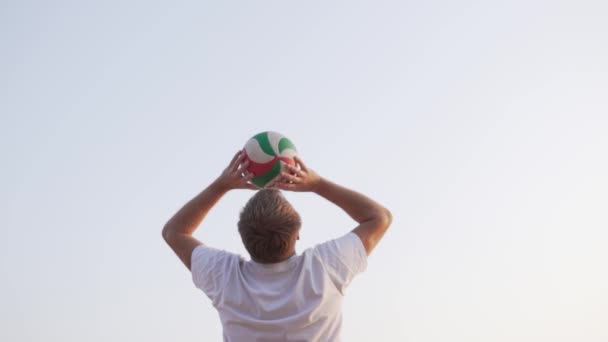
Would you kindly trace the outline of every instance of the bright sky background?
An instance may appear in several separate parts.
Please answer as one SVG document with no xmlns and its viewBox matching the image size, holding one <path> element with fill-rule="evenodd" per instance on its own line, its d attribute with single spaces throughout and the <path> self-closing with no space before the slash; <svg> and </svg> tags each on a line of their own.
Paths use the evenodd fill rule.
<svg viewBox="0 0 608 342">
<path fill-rule="evenodd" d="M 393 211 L 395 219 L 390 231 L 369 259 L 368 270 L 354 281 L 345 298 L 343 341 L 404 341 L 419 342 L 474 341 L 608 341 L 608 133 L 608 5 L 603 1 L 264 1 L 127 2 L 123 1 L 0 1 L 0 217 L 0 341 L 220 341 L 222 325 L 209 300 L 192 285 L 188 272 L 161 239 L 161 228 L 174 212 L 212 181 L 249 137 L 263 130 L 277 130 L 292 139 L 306 162 L 323 176 L 373 197 Z M 355 224 L 340 210 L 312 194 L 287 194 L 305 220 L 298 251 L 351 230 Z M 210 214 L 195 235 L 209 245 L 245 254 L 236 229 L 237 214 L 252 192 L 230 192 Z"/>
</svg>

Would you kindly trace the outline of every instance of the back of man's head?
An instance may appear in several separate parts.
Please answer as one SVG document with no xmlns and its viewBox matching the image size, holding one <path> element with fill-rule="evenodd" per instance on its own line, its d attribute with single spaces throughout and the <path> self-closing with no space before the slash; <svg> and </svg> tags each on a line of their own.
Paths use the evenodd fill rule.
<svg viewBox="0 0 608 342">
<path fill-rule="evenodd" d="M 299 215 L 278 189 L 265 189 L 257 192 L 247 203 L 241 212 L 238 227 L 244 245 L 253 260 L 262 263 L 275 263 L 286 259 L 293 254 L 301 223 L 301 219 Z"/>
</svg>

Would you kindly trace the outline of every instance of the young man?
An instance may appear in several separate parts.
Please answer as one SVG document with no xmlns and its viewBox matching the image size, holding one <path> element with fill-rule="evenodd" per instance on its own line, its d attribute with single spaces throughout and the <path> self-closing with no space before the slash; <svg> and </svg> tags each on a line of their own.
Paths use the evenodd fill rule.
<svg viewBox="0 0 608 342">
<path fill-rule="evenodd" d="M 366 268 L 368 256 L 382 237 L 391 223 L 392 217 L 387 209 L 365 196 L 324 179 L 296 158 L 298 168 L 289 166 L 289 173 L 283 173 L 272 189 L 260 190 L 249 200 L 241 213 L 238 225 L 239 233 L 252 260 L 247 261 L 238 255 L 207 246 L 191 236 L 209 211 L 225 193 L 233 189 L 256 189 L 250 182 L 253 176 L 246 172 L 247 162 L 243 153 L 239 152 L 216 180 L 175 214 L 166 224 L 163 230 L 163 237 L 176 254 L 191 271 L 194 284 L 208 296 L 219 313 L 223 328 L 224 341 L 264 342 L 273 341 L 340 341 L 342 295 L 354 276 Z M 340 207 L 358 223 L 357 227 L 342 237 L 320 244 L 297 255 L 294 250 L 301 223 L 299 215 L 277 189 L 313 192 Z"/>
</svg>

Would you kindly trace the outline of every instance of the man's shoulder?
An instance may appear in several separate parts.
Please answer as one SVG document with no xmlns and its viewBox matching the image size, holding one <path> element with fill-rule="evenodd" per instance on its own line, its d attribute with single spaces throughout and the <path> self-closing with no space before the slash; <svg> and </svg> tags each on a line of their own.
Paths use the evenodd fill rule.
<svg viewBox="0 0 608 342">
<path fill-rule="evenodd" d="M 339 254 L 340 250 L 352 250 L 360 252 L 362 251 L 365 252 L 363 244 L 359 236 L 351 231 L 343 236 L 320 243 L 312 247 L 304 252 L 317 253 L 315 254 L 331 252 L 332 254 L 337 253 Z"/>
<path fill-rule="evenodd" d="M 318 262 L 312 264 L 321 265 L 327 275 L 334 283 L 342 294 L 344 290 L 349 284 L 354 276 L 364 271 L 367 266 L 367 254 L 362 242 L 356 234 L 351 232 L 343 236 L 317 245 L 308 250 L 309 256 Z"/>
<path fill-rule="evenodd" d="M 366 264 L 367 256 L 365 249 L 361 240 L 355 233 L 349 232 L 343 236 L 320 243 L 307 249 L 301 254 L 304 259 L 316 260 L 324 264 L 349 263 Z"/>
<path fill-rule="evenodd" d="M 223 272 L 224 274 L 232 268 L 236 267 L 244 262 L 244 258 L 239 254 L 201 244 L 194 249 L 191 256 L 192 266 L 191 270 L 193 274 L 204 274 L 208 276 L 218 277 L 217 272 Z"/>
<path fill-rule="evenodd" d="M 241 262 L 245 260 L 241 255 L 229 251 L 208 246 L 204 244 L 200 244 L 193 249 L 192 254 L 192 259 L 198 259 L 199 261 L 210 260 L 216 262 L 222 260 L 233 260 Z"/>
<path fill-rule="evenodd" d="M 192 251 L 192 265 L 191 267 L 192 279 L 195 285 L 206 293 L 209 298 L 216 302 L 235 270 L 242 264 L 243 258 L 238 254 L 204 245 L 199 245 Z"/>
</svg>

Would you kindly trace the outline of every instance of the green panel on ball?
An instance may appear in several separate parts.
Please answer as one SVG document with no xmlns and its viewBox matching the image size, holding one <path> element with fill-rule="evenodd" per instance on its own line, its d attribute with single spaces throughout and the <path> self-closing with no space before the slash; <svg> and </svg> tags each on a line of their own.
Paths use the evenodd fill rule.
<svg viewBox="0 0 608 342">
<path fill-rule="evenodd" d="M 272 147 L 268 138 L 267 132 L 263 132 L 258 134 L 253 137 L 253 139 L 257 140 L 263 152 L 271 156 L 276 156 L 275 152 L 273 151 Z"/>
<path fill-rule="evenodd" d="M 262 175 L 253 178 L 251 181 L 253 184 L 261 188 L 265 187 L 268 183 L 280 174 L 281 170 L 281 163 L 278 159 L 271 169 L 267 172 Z"/>
<path fill-rule="evenodd" d="M 281 153 L 286 149 L 291 149 L 295 151 L 296 151 L 296 148 L 294 144 L 288 139 L 284 137 L 279 141 L 278 147 L 279 151 L 279 153 Z"/>
</svg>

